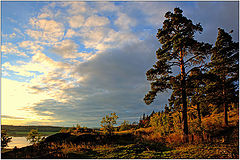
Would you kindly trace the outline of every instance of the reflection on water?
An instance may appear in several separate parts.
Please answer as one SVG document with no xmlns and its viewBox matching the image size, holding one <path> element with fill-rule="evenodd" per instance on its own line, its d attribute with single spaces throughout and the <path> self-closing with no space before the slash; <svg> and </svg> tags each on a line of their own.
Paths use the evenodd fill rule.
<svg viewBox="0 0 240 160">
<path fill-rule="evenodd" d="M 24 147 L 32 144 L 29 143 L 29 141 L 27 141 L 25 137 L 12 137 L 12 139 L 10 143 L 8 143 L 8 147 L 6 148 L 14 148 L 16 146 L 18 148 Z"/>
</svg>

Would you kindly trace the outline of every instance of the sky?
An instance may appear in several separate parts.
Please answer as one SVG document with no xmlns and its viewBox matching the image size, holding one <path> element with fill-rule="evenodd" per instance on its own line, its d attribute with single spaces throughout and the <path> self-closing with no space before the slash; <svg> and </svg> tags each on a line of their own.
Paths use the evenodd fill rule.
<svg viewBox="0 0 240 160">
<path fill-rule="evenodd" d="M 233 30 L 232 36 L 234 41 L 238 41 L 239 37 L 239 9 L 238 2 L 110 2 L 56 2 L 52 1 L 48 2 L 13 2 L 1 1 L 1 62 L 2 66 L 1 87 L 1 124 L 16 125 L 39 125 L 72 126 L 77 124 L 88 127 L 99 127 L 101 119 L 107 114 L 114 112 L 119 116 L 118 125 L 125 120 L 132 122 L 137 122 L 143 113 L 149 114 L 153 111 L 161 111 L 167 103 L 171 91 L 164 93 L 159 93 L 154 103 L 146 105 L 143 100 L 150 87 L 145 74 L 156 62 L 156 50 L 161 46 L 156 37 L 157 29 L 162 27 L 165 13 L 179 6 L 183 11 L 183 15 L 190 19 L 195 23 L 201 23 L 204 32 L 195 34 L 196 40 L 214 44 L 217 36 L 217 28 L 222 28 L 228 32 Z"/>
</svg>

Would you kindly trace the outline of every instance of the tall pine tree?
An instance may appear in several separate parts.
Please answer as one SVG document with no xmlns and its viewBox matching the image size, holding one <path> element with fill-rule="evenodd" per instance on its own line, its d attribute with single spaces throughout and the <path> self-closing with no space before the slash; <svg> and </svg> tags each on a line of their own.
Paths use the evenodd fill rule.
<svg viewBox="0 0 240 160">
<path fill-rule="evenodd" d="M 194 33 L 198 31 L 201 32 L 203 30 L 200 24 L 193 24 L 191 20 L 183 16 L 182 12 L 184 12 L 179 8 L 175 8 L 174 13 L 168 12 L 165 15 L 166 20 L 163 23 L 163 27 L 160 29 L 158 29 L 157 37 L 162 45 L 156 52 L 156 55 L 158 60 L 155 65 L 151 69 L 146 72 L 147 80 L 151 82 L 151 90 L 146 94 L 144 99 L 146 104 L 151 104 L 154 100 L 157 94 L 157 93 L 166 91 L 168 89 L 173 89 L 172 87 L 171 80 L 177 77 L 176 74 L 172 70 L 174 66 L 180 69 L 180 74 L 179 78 L 181 95 L 182 115 L 183 121 L 183 133 L 186 141 L 188 140 L 187 135 L 188 135 L 187 112 L 186 82 L 187 76 L 189 72 L 185 69 L 190 69 L 197 64 L 197 67 L 204 62 L 207 52 L 211 47 L 209 44 L 201 43 L 197 42 L 194 38 Z"/>
<path fill-rule="evenodd" d="M 209 72 L 218 76 L 217 80 L 210 82 L 207 87 L 207 96 L 210 102 L 216 105 L 223 107 L 224 111 L 224 119 L 225 125 L 228 125 L 228 107 L 230 103 L 234 102 L 238 102 L 239 98 L 238 94 L 239 86 L 239 44 L 238 42 L 234 42 L 232 41 L 232 37 L 222 29 L 218 28 L 218 34 L 215 46 L 212 50 L 211 62 L 209 64 L 210 70 Z"/>
</svg>

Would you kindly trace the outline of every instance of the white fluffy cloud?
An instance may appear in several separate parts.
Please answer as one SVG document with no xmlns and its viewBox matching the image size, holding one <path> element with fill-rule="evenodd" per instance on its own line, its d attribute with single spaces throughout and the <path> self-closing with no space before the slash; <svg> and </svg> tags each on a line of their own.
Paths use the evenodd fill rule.
<svg viewBox="0 0 240 160">
<path fill-rule="evenodd" d="M 20 76 L 30 77 L 38 75 L 34 72 L 37 72 L 43 74 L 47 74 L 50 72 L 52 72 L 58 69 L 61 70 L 68 69 L 68 64 L 61 62 L 57 62 L 48 57 L 44 54 L 42 52 L 38 52 L 34 55 L 32 56 L 32 60 L 29 62 L 18 61 L 20 65 L 12 65 L 8 62 L 6 62 L 2 65 L 4 70 L 7 70 L 15 72 L 16 75 L 22 75 Z"/>
<path fill-rule="evenodd" d="M 73 16 L 69 18 L 69 23 L 70 27 L 74 28 L 78 28 L 82 26 L 83 26 L 85 20 L 83 16 L 81 15 L 75 15 L 77 16 Z"/>
<path fill-rule="evenodd" d="M 86 28 L 81 30 L 81 34 L 80 32 L 83 42 L 84 46 L 87 48 L 92 48 L 96 49 L 100 52 L 101 52 L 107 49 L 119 47 L 125 44 L 134 42 L 139 41 L 138 37 L 134 34 L 130 32 L 118 32 L 112 29 L 105 27 L 98 27 L 98 28 L 91 29 L 93 28 Z"/>
<path fill-rule="evenodd" d="M 55 42 L 63 38 L 64 34 L 64 27 L 62 23 L 52 20 L 40 19 L 32 18 L 31 20 L 30 18 L 30 23 L 35 30 L 29 29 L 26 31 L 29 36 L 37 40 L 41 40 L 51 42 Z"/>
<path fill-rule="evenodd" d="M 75 15 L 83 13 L 87 11 L 86 4 L 85 2 L 65 2 L 64 1 L 63 6 L 70 6 L 69 10 L 68 8 L 68 13 L 73 14 L 71 15 Z"/>
<path fill-rule="evenodd" d="M 85 22 L 85 20 L 84 16 L 80 15 L 76 15 L 69 18 L 69 23 L 70 27 L 74 28 L 87 27 L 93 27 L 104 26 L 110 23 L 109 19 L 105 17 L 101 16 L 93 15 L 87 18 Z"/>
<path fill-rule="evenodd" d="M 65 35 L 66 38 L 71 38 L 78 35 L 79 34 L 75 31 L 71 29 L 68 29 Z"/>
<path fill-rule="evenodd" d="M 14 55 L 27 57 L 27 56 L 24 52 L 20 51 L 18 47 L 15 45 L 11 43 L 6 43 L 2 45 L 1 44 L 1 49 L 2 53 L 6 55 L 7 54 L 14 54 Z"/>
<path fill-rule="evenodd" d="M 121 30 L 127 30 L 131 27 L 134 27 L 136 24 L 136 20 L 132 18 L 131 18 L 127 15 L 123 13 L 118 13 L 118 17 L 116 21 L 113 23 L 118 26 L 119 26 Z"/>
<path fill-rule="evenodd" d="M 87 60 L 93 56 L 92 53 L 90 53 L 78 52 L 78 46 L 74 41 L 67 39 L 65 40 L 64 40 L 54 45 L 52 49 L 50 50 L 53 52 L 57 54 L 62 56 L 62 57 L 66 59 L 70 58 L 74 59 L 75 58 L 82 58 L 82 60 Z"/>
<path fill-rule="evenodd" d="M 103 17 L 95 15 L 92 16 L 90 16 L 87 20 L 86 19 L 85 26 L 90 27 L 104 26 L 110 23 L 109 19 L 107 17 Z"/>
<path fill-rule="evenodd" d="M 40 45 L 35 42 L 31 41 L 23 41 L 17 44 L 19 44 L 19 47 L 24 48 L 33 52 L 30 52 L 33 54 L 39 51 L 41 51 L 45 48 L 44 47 Z"/>
</svg>

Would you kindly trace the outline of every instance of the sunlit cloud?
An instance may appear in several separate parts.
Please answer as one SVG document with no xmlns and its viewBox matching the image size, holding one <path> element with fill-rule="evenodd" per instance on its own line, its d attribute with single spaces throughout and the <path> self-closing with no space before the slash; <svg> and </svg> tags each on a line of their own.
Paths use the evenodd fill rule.
<svg viewBox="0 0 240 160">
<path fill-rule="evenodd" d="M 65 35 L 66 38 L 70 38 L 75 36 L 79 34 L 75 31 L 71 29 L 70 29 L 68 30 L 67 31 Z"/>
<path fill-rule="evenodd" d="M 17 117 L 5 115 L 1 115 L 1 118 L 16 119 L 25 119 L 22 117 Z"/>
<path fill-rule="evenodd" d="M 18 47 L 15 45 L 9 42 L 10 43 L 6 43 L 2 45 L 1 46 L 1 52 L 4 54 L 12 54 L 18 56 L 22 56 L 27 57 L 27 56 L 24 52 L 20 51 Z"/>
<path fill-rule="evenodd" d="M 54 44 L 54 47 L 50 50 L 57 54 L 61 55 L 64 58 L 75 58 L 79 57 L 79 54 L 76 52 L 78 52 L 77 47 L 78 49 L 78 45 L 74 42 L 71 40 L 67 39 L 65 40 L 64 40 L 59 43 L 58 42 L 55 46 Z"/>
<path fill-rule="evenodd" d="M 64 1 L 63 6 L 69 6 L 71 7 L 67 10 L 68 12 L 69 13 L 73 15 L 75 15 L 83 13 L 87 11 L 86 4 L 85 2 L 65 2 Z"/>
<path fill-rule="evenodd" d="M 33 54 L 39 51 L 42 51 L 44 49 L 43 46 L 40 45 L 35 42 L 31 41 L 23 41 L 19 43 L 19 47 L 32 51 L 33 52 L 29 52 Z"/>
<path fill-rule="evenodd" d="M 28 68 L 15 66 L 16 65 L 12 65 L 8 62 L 5 63 L 1 66 L 6 70 L 12 71 L 17 75 L 25 76 L 26 77 L 30 77 L 35 75 L 35 73 L 30 72 L 29 73 Z"/>
<path fill-rule="evenodd" d="M 31 18 L 29 22 L 30 24 L 35 30 L 29 29 L 26 31 L 29 36 L 37 40 L 41 40 L 51 42 L 55 42 L 61 39 L 64 35 L 64 28 L 63 24 L 60 23 L 53 20 L 40 19 L 32 18 Z"/>
<path fill-rule="evenodd" d="M 81 15 L 77 15 L 69 18 L 69 23 L 70 27 L 74 28 L 78 28 L 82 26 L 83 26 L 83 25 L 85 21 L 84 17 Z"/>
<path fill-rule="evenodd" d="M 53 121 L 56 120 L 52 117 L 48 116 L 38 116 L 33 110 L 29 111 L 24 110 L 23 108 L 28 106 L 32 106 L 34 103 L 39 102 L 42 100 L 49 98 L 46 94 L 42 93 L 43 94 L 32 94 L 31 95 L 30 90 L 27 86 L 28 86 L 28 83 L 24 82 L 20 82 L 3 78 L 1 80 L 2 85 L 1 92 L 1 114 L 4 116 L 1 116 L 1 120 L 3 124 L 9 124 L 20 125 L 27 124 L 32 121 L 47 122 Z"/>
<path fill-rule="evenodd" d="M 136 24 L 136 20 L 131 18 L 125 14 L 123 13 L 119 13 L 118 15 L 118 19 L 114 22 L 115 24 L 116 25 L 120 27 L 120 29 L 127 30 L 131 27 L 134 27 Z"/>
<path fill-rule="evenodd" d="M 86 19 L 85 26 L 90 27 L 104 26 L 110 23 L 108 19 L 109 18 L 97 16 L 98 15 L 92 15 L 94 16 L 90 16 L 87 20 Z"/>
</svg>

